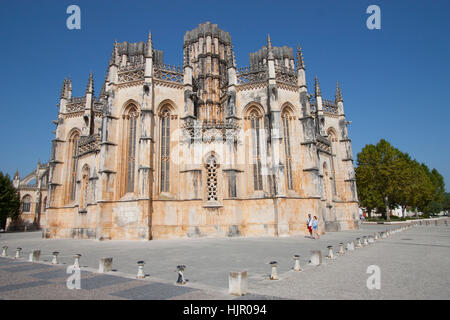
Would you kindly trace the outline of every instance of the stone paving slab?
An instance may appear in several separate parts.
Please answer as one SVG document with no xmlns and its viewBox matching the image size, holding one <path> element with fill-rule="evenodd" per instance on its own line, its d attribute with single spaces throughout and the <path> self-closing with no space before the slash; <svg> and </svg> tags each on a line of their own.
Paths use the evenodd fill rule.
<svg viewBox="0 0 450 320">
<path fill-rule="evenodd" d="M 110 295 L 112 295 L 134 300 L 163 300 L 175 297 L 196 290 L 186 287 L 181 287 L 159 283 L 152 283 L 121 291 L 115 292 Z"/>
<path fill-rule="evenodd" d="M 7 291 L 9 291 L 21 289 L 26 289 L 30 288 L 45 285 L 50 283 L 48 281 L 40 280 L 42 281 L 27 282 L 29 281 L 22 283 L 18 284 L 14 284 L 2 286 L 0 286 L 0 292 Z"/>
<path fill-rule="evenodd" d="M 39 269 L 51 269 L 51 266 L 42 264 L 31 264 L 27 265 L 23 265 L 6 268 L 2 268 L 3 271 L 12 272 L 22 272 L 34 270 Z"/>
<path fill-rule="evenodd" d="M 131 279 L 120 277 L 108 275 L 98 275 L 91 277 L 82 279 L 82 288 L 85 290 L 92 290 L 108 286 L 122 283 L 132 281 Z"/>
<path fill-rule="evenodd" d="M 41 272 L 30 274 L 31 277 L 44 280 L 53 280 L 57 279 L 66 278 L 69 276 L 66 271 L 65 269 L 57 269 L 59 270 L 54 270 Z M 88 275 L 88 273 L 83 271 L 81 271 L 81 278 L 83 278 Z"/>
</svg>

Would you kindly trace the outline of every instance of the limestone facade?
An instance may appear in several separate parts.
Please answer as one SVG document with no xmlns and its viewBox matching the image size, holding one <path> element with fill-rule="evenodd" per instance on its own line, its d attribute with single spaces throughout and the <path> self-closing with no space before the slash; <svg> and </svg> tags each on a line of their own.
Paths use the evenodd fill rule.
<svg viewBox="0 0 450 320">
<path fill-rule="evenodd" d="M 308 93 L 302 52 L 298 47 L 295 59 L 293 48 L 272 46 L 270 36 L 261 50 L 250 54 L 250 67 L 237 69 L 230 35 L 209 22 L 185 33 L 182 68 L 164 64 L 162 51 L 155 49 L 150 33 L 146 42 L 114 44 L 105 79 L 97 98 L 94 94 L 94 81 L 91 73 L 84 96 L 73 97 L 71 79 L 65 79 L 62 88 L 49 168 L 49 177 L 46 216 L 43 234 L 48 238 L 147 239 L 272 235 L 281 236 L 306 233 L 306 214 L 318 215 L 321 231 L 358 228 L 359 218 L 351 145 L 339 85 L 333 101 L 323 99 L 317 78 L 313 93 Z"/>
</svg>

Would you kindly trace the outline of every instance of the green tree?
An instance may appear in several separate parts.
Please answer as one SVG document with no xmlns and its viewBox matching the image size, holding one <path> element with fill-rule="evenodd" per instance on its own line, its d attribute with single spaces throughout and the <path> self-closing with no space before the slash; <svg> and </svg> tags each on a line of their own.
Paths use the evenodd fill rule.
<svg viewBox="0 0 450 320">
<path fill-rule="evenodd" d="M 448 211 L 450 211 L 450 193 L 445 193 L 444 200 L 443 210 Z"/>
<path fill-rule="evenodd" d="M 429 171 L 428 167 L 424 164 L 420 164 L 416 161 L 412 161 L 411 166 L 411 170 L 413 173 L 413 179 L 410 186 L 410 192 L 408 198 L 408 205 L 415 209 L 417 215 L 419 210 L 423 212 L 424 208 L 432 201 L 433 195 L 433 184 L 430 178 Z"/>
<path fill-rule="evenodd" d="M 14 187 L 12 182 L 8 174 L 4 175 L 0 170 L 0 228 L 5 228 L 6 220 L 9 217 L 14 218 L 18 217 L 19 213 L 20 201 L 19 196 L 17 191 Z"/>
<path fill-rule="evenodd" d="M 357 156 L 356 180 L 361 206 L 367 206 L 370 208 L 375 207 L 377 211 L 382 213 L 384 218 L 390 219 L 389 214 L 389 209 L 395 208 L 398 204 L 398 195 L 395 194 L 403 185 L 401 170 L 405 163 L 405 156 L 397 149 L 384 139 L 382 139 L 375 145 L 366 145 Z"/>
<path fill-rule="evenodd" d="M 444 210 L 445 198 L 445 184 L 443 176 L 435 169 L 430 171 L 427 167 L 427 173 L 432 184 L 432 192 L 431 201 L 424 206 L 424 212 L 429 213 L 435 213 L 433 214 L 439 213 Z"/>
</svg>

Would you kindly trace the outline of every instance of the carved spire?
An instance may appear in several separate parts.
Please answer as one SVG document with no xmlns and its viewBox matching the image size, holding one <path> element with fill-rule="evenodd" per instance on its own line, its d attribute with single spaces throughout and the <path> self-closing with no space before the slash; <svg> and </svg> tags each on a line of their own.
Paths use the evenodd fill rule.
<svg viewBox="0 0 450 320">
<path fill-rule="evenodd" d="M 300 69 L 305 69 L 304 58 L 303 60 L 302 50 L 300 46 L 301 45 L 298 45 L 297 50 L 297 68 Z"/>
<path fill-rule="evenodd" d="M 272 50 L 272 47 L 270 35 L 268 33 L 267 40 L 267 57 L 268 59 L 273 60 L 274 58 Z"/>
<path fill-rule="evenodd" d="M 234 47 L 231 47 L 231 51 L 232 55 L 233 66 L 235 67 L 237 66 L 236 61 L 235 54 L 233 48 Z"/>
<path fill-rule="evenodd" d="M 68 92 L 71 92 L 72 90 L 72 82 L 70 77 L 68 77 L 67 80 L 67 88 Z"/>
<path fill-rule="evenodd" d="M 316 97 L 321 96 L 321 92 L 319 84 L 318 78 L 319 77 L 315 76 L 315 95 Z"/>
<path fill-rule="evenodd" d="M 91 71 L 90 73 L 87 86 L 86 89 L 86 94 L 93 94 L 94 92 L 93 75 L 93 74 Z"/>
<path fill-rule="evenodd" d="M 183 66 L 189 66 L 190 64 L 190 55 L 189 48 L 190 47 L 186 46 L 184 51 L 183 60 Z"/>
<path fill-rule="evenodd" d="M 147 58 L 151 58 L 153 55 L 153 50 L 152 35 L 151 31 L 149 31 L 147 40 L 146 47 L 145 57 Z"/>
<path fill-rule="evenodd" d="M 116 39 L 113 46 L 113 48 L 109 62 L 109 64 L 110 66 L 115 64 L 116 58 L 116 43 L 117 45 Z"/>
<path fill-rule="evenodd" d="M 339 84 L 339 82 L 337 82 L 336 89 L 335 98 L 335 102 L 343 102 L 343 99 L 341 90 Z"/>
<path fill-rule="evenodd" d="M 60 98 L 62 99 L 68 97 L 66 96 L 67 90 L 67 82 L 66 78 L 64 78 L 63 83 L 60 94 Z"/>
<path fill-rule="evenodd" d="M 236 67 L 236 62 L 233 48 L 231 45 L 230 52 L 227 56 L 226 61 L 227 59 L 227 66 L 228 68 L 232 67 Z"/>
<path fill-rule="evenodd" d="M 14 176 L 14 179 L 19 179 L 19 172 L 17 168 Z"/>
</svg>

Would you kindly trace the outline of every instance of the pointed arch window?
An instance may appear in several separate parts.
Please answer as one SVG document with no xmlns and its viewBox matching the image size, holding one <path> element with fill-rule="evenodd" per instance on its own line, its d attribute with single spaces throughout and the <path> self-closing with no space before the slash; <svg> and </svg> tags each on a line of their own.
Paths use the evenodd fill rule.
<svg viewBox="0 0 450 320">
<path fill-rule="evenodd" d="M 78 167 L 78 147 L 80 136 L 78 132 L 77 132 L 72 135 L 72 136 L 70 140 L 70 152 L 71 156 L 70 177 L 70 195 L 69 200 L 71 201 L 75 201 L 76 191 L 77 167 Z"/>
<path fill-rule="evenodd" d="M 251 127 L 252 137 L 252 154 L 254 189 L 256 191 L 263 189 L 262 177 L 261 168 L 261 160 L 260 139 L 261 139 L 260 135 L 260 131 L 261 127 L 260 120 L 261 117 L 257 111 L 253 110 L 250 114 Z"/>
<path fill-rule="evenodd" d="M 337 136 L 335 132 L 331 127 L 327 132 L 328 138 L 330 142 L 331 148 L 331 173 L 330 178 L 332 181 L 332 192 L 335 196 L 337 193 L 336 183 L 335 176 L 335 168 L 337 152 L 337 143 L 338 141 Z"/>
<path fill-rule="evenodd" d="M 22 212 L 30 212 L 31 206 L 31 197 L 28 195 L 27 195 L 23 197 L 22 208 Z"/>
<path fill-rule="evenodd" d="M 89 193 L 88 195 L 89 185 L 89 179 L 90 171 L 89 166 L 85 165 L 83 168 L 82 172 L 80 201 L 79 205 L 80 211 L 85 211 L 87 205 L 88 199 Z"/>
<path fill-rule="evenodd" d="M 285 155 L 285 168 L 288 190 L 292 190 L 294 189 L 293 185 L 292 164 L 291 144 L 290 137 L 290 118 L 289 113 L 285 112 L 282 116 L 283 130 L 284 147 Z"/>
<path fill-rule="evenodd" d="M 161 156 L 160 163 L 161 167 L 160 186 L 160 192 L 169 192 L 170 182 L 170 112 L 167 108 L 162 111 L 161 116 L 161 153 L 160 151 Z"/>
<path fill-rule="evenodd" d="M 126 164 L 126 192 L 134 192 L 135 178 L 136 154 L 136 131 L 138 114 L 135 105 L 131 106 L 127 115 L 125 117 L 127 130 L 126 153 L 127 151 Z"/>
<path fill-rule="evenodd" d="M 212 155 L 210 156 L 209 156 L 206 162 L 207 180 L 207 201 L 218 201 L 217 182 L 217 166 L 218 168 L 216 157 Z"/>
</svg>

